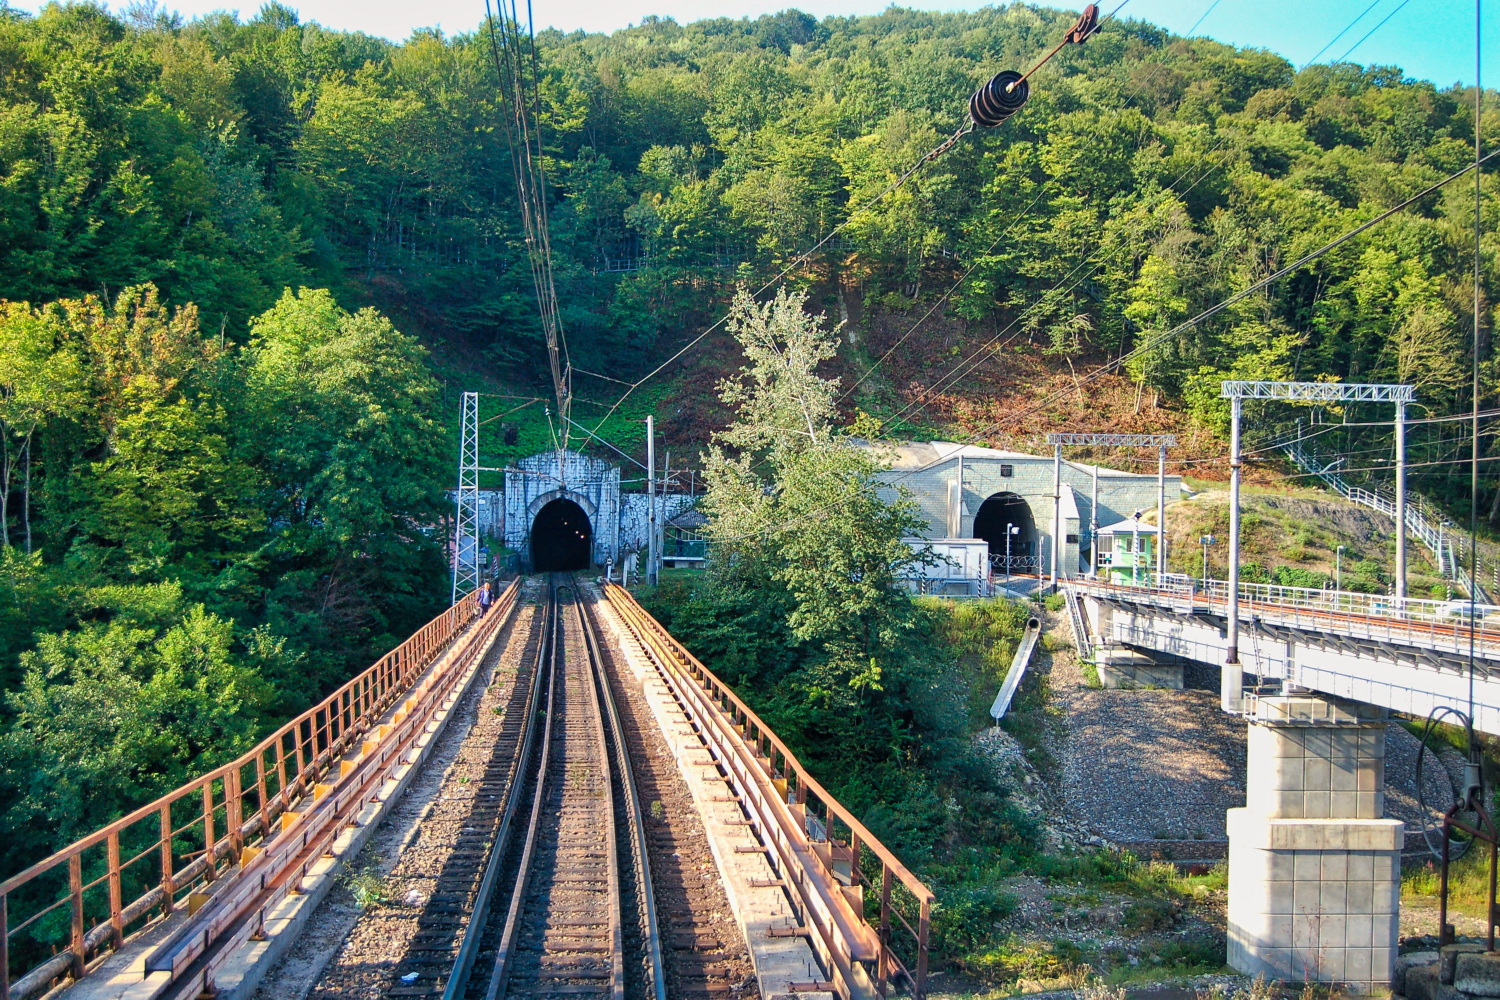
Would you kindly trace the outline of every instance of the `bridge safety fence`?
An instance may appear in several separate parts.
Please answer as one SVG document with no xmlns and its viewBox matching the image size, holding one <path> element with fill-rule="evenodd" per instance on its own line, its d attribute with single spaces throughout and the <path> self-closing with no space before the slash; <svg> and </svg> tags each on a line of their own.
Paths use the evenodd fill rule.
<svg viewBox="0 0 1500 1000">
<path fill-rule="evenodd" d="M 313 830 L 314 819 L 346 818 L 349 809 L 293 811 L 308 800 L 319 800 L 356 769 L 348 758 L 363 756 L 389 770 L 396 765 L 390 749 L 410 745 L 457 672 L 439 660 L 476 618 L 477 604 L 470 594 L 437 616 L 363 672 L 266 737 L 250 751 L 106 825 L 0 883 L 0 1000 L 30 1000 L 65 978 L 79 979 L 127 942 L 185 908 L 190 922 L 199 908 L 224 896 L 222 881 L 239 876 L 259 860 L 260 867 L 293 857 L 280 844 L 294 840 L 324 849 L 338 830 Z M 515 583 L 503 593 L 478 632 L 491 633 L 516 594 Z M 260 884 L 278 880 L 278 872 L 260 871 Z"/>
<path fill-rule="evenodd" d="M 607 583 L 605 596 L 652 660 L 657 664 L 708 744 L 715 761 L 749 813 L 773 863 L 796 905 L 808 942 L 834 979 L 802 988 L 832 989 L 844 998 L 885 997 L 893 986 L 903 981 L 917 999 L 925 996 L 930 922 L 935 895 L 814 778 L 767 725 L 729 687 L 671 636 L 623 587 Z"/>
<path fill-rule="evenodd" d="M 1461 652 L 1467 649 L 1471 631 L 1477 648 L 1500 649 L 1500 609 L 1463 600 L 1448 601 L 1258 583 L 1240 583 L 1238 590 L 1241 619 L 1259 618 L 1284 624 L 1351 634 L 1366 638 L 1411 642 Z M 1146 597 L 1185 614 L 1206 607 L 1228 607 L 1229 583 L 1222 580 L 1201 580 L 1179 575 L 1167 575 L 1160 579 L 1148 578 L 1137 584 L 1075 578 L 1066 583 L 1077 592 L 1097 596 Z"/>
</svg>

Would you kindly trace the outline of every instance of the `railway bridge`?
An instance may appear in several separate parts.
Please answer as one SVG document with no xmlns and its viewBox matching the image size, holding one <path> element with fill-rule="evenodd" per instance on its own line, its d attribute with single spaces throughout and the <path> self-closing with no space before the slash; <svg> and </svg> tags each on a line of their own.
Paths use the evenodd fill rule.
<svg viewBox="0 0 1500 1000">
<path fill-rule="evenodd" d="M 1487 619 L 1464 603 L 1243 583 L 1232 603 L 1227 582 L 1163 576 L 1137 586 L 1077 578 L 1064 584 L 1079 645 L 1103 664 L 1115 659 L 1147 661 L 1146 676 L 1190 660 L 1221 668 L 1221 707 L 1249 722 L 1246 807 L 1229 811 L 1229 962 L 1243 972 L 1279 979 L 1342 981 L 1382 990 L 1391 980 L 1398 938 L 1401 821 L 1384 817 L 1384 735 L 1392 710 L 1420 718 L 1447 706 L 1468 706 L 1476 731 L 1500 736 L 1500 619 Z M 1238 636 L 1227 626 L 1237 613 Z"/>
<path fill-rule="evenodd" d="M 91 834 L 0 884 L 0 1000 L 26 1000 L 61 991 L 74 1000 L 185 1000 L 256 996 L 493 998 L 510 997 L 868 997 L 925 992 L 931 893 L 811 776 L 757 716 L 618 586 L 558 572 L 512 582 L 486 614 L 467 596 L 315 707 L 278 729 L 252 751 Z M 318 905 L 341 878 L 372 906 L 342 916 Z M 334 943 L 293 974 L 277 964 L 299 940 L 331 937 Z"/>
</svg>

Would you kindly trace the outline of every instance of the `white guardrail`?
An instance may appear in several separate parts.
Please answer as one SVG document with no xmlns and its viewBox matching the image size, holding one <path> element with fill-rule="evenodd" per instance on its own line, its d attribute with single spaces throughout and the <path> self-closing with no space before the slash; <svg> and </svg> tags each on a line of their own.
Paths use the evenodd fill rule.
<svg viewBox="0 0 1500 1000">
<path fill-rule="evenodd" d="M 1467 651 L 1472 630 L 1476 650 L 1500 658 L 1500 607 L 1463 601 L 1444 601 L 1255 583 L 1239 584 L 1240 620 L 1262 622 L 1463 653 Z M 1137 585 L 1114 584 L 1078 578 L 1067 583 L 1079 593 L 1108 599 L 1155 604 L 1184 615 L 1202 611 L 1227 612 L 1229 584 L 1221 580 L 1196 580 L 1183 576 L 1169 576 Z"/>
<path fill-rule="evenodd" d="M 1409 494 L 1405 518 L 1408 531 L 1428 548 L 1436 558 L 1441 575 L 1455 578 L 1467 592 L 1483 602 L 1490 601 L 1482 585 L 1476 583 L 1455 551 L 1455 540 L 1467 545 L 1465 534 L 1442 528 L 1442 512 L 1419 494 Z M 1396 520 L 1396 504 L 1394 492 L 1387 490 L 1374 491 L 1349 484 L 1339 475 L 1334 467 L 1321 465 L 1295 442 L 1283 446 L 1282 450 L 1296 465 L 1316 475 L 1330 488 L 1353 503 L 1376 511 Z M 1480 570 L 1484 569 L 1485 559 L 1479 558 Z"/>
</svg>

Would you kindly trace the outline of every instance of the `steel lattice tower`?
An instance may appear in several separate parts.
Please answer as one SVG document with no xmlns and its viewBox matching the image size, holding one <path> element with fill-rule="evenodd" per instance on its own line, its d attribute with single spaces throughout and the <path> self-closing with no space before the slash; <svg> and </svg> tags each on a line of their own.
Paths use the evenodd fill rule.
<svg viewBox="0 0 1500 1000">
<path fill-rule="evenodd" d="M 478 527 L 479 485 L 479 397 L 477 392 L 463 392 L 461 403 L 461 423 L 453 562 L 452 602 L 456 603 L 460 595 L 469 593 L 479 588 L 481 573 Z"/>
</svg>

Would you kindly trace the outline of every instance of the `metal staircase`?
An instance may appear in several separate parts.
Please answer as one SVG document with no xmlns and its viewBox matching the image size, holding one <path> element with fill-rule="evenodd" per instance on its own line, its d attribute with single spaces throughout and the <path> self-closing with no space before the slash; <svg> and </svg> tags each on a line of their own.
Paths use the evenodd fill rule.
<svg viewBox="0 0 1500 1000">
<path fill-rule="evenodd" d="M 1094 656 L 1092 641 L 1089 635 L 1078 596 L 1071 588 L 1064 586 L 1062 590 L 1068 611 L 1070 624 L 1074 637 L 1078 655 L 1080 662 L 1091 661 Z"/>
<path fill-rule="evenodd" d="M 1436 507 L 1420 495 L 1409 493 L 1406 514 L 1407 530 L 1433 553 L 1441 574 L 1454 579 L 1479 602 L 1490 603 L 1490 598 L 1481 585 L 1471 579 L 1467 568 L 1455 550 L 1455 540 L 1463 541 L 1464 535 L 1443 528 L 1444 517 Z M 1375 491 L 1351 485 L 1336 472 L 1336 464 L 1323 465 L 1301 447 L 1299 441 L 1283 445 L 1282 450 L 1297 466 L 1321 479 L 1331 489 L 1351 502 L 1396 519 L 1396 505 L 1394 491 L 1386 489 Z"/>
</svg>

